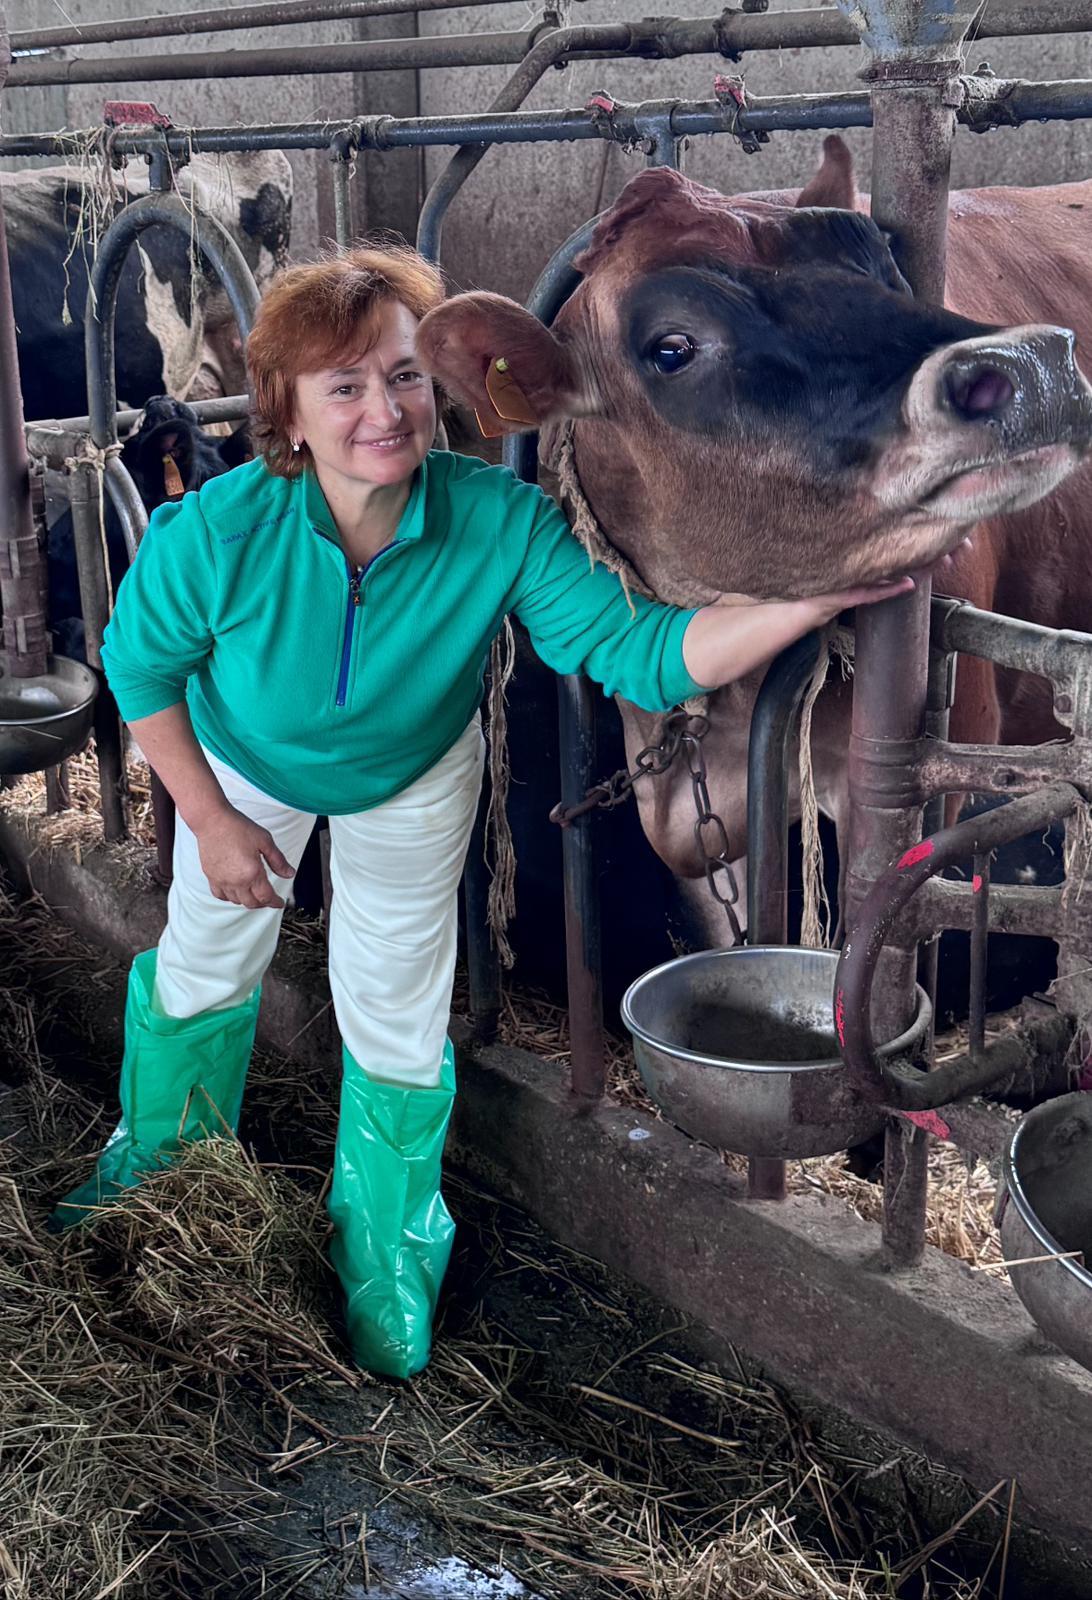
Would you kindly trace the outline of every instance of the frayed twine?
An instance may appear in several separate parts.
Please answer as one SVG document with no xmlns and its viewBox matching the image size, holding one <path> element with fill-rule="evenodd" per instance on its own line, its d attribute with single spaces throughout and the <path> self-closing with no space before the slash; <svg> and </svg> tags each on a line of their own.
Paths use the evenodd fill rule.
<svg viewBox="0 0 1092 1600">
<path fill-rule="evenodd" d="M 1063 857 L 1065 875 L 1061 898 L 1060 963 L 1065 960 L 1067 945 L 1065 934 L 1080 927 L 1082 918 L 1077 915 L 1077 907 L 1085 892 L 1092 869 L 1092 804 L 1082 800 L 1065 822 Z M 1092 967 L 1081 963 L 1082 950 L 1070 969 L 1059 973 L 1046 991 L 1074 1018 L 1075 1034 L 1068 1061 L 1071 1072 L 1082 1088 L 1092 1062 L 1092 1005 L 1066 1004 L 1066 989 L 1078 991 L 1073 996 L 1092 987 Z"/>
<path fill-rule="evenodd" d="M 800 941 L 802 946 L 823 949 L 831 948 L 836 934 L 836 924 L 825 885 L 824 856 L 819 828 L 819 810 L 815 782 L 814 758 L 812 746 L 812 723 L 815 704 L 828 679 L 832 657 L 838 661 L 844 681 L 852 675 L 854 643 L 852 631 L 831 623 L 822 631 L 814 670 L 804 698 L 800 724 L 798 757 L 802 839 L 804 904 Z"/>
</svg>

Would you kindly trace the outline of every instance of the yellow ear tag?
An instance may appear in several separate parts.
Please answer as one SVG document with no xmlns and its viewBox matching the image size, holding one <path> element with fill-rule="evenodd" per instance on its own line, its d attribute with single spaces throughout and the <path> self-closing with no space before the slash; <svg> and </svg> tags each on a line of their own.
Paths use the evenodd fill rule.
<svg viewBox="0 0 1092 1600">
<path fill-rule="evenodd" d="M 507 360 L 502 357 L 490 363 L 485 380 L 486 391 L 498 419 L 530 426 L 537 426 L 539 419 L 523 391 L 510 373 Z M 481 414 L 476 412 L 479 427 L 486 438 L 499 437 L 505 430 L 495 426 L 492 417 L 483 422 Z"/>
<path fill-rule="evenodd" d="M 164 491 L 168 498 L 182 496 L 185 491 L 177 465 L 173 457 L 166 453 L 163 457 L 164 479 Z"/>
</svg>

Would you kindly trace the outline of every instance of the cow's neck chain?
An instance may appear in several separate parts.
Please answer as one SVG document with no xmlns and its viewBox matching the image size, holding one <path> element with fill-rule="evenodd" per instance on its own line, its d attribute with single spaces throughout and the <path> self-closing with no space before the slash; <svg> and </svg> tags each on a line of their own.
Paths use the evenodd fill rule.
<svg viewBox="0 0 1092 1600">
<path fill-rule="evenodd" d="M 559 803 L 551 813 L 551 820 L 564 827 L 592 809 L 612 809 L 628 798 L 638 778 L 659 776 L 670 770 L 681 752 L 685 752 L 695 806 L 694 837 L 711 895 L 726 913 L 733 946 L 744 942 L 735 906 L 740 894 L 731 862 L 731 843 L 722 819 L 711 807 L 702 742 L 710 728 L 705 696 L 670 712 L 663 721 L 660 741 L 639 751 L 632 770 L 624 768 L 586 791 L 584 799 L 569 807 Z M 632 591 L 655 598 L 628 560 L 609 542 L 583 491 L 576 468 L 573 423 L 568 419 L 559 430 L 556 458 L 561 497 L 574 532 L 586 550 L 593 565 L 599 563 L 617 574 L 629 600 Z"/>
</svg>

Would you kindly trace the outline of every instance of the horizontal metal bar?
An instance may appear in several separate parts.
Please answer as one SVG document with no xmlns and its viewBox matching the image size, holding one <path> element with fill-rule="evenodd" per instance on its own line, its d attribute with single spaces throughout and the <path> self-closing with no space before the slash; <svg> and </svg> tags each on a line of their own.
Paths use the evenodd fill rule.
<svg viewBox="0 0 1092 1600">
<path fill-rule="evenodd" d="M 247 394 L 227 397 L 219 397 L 203 401 L 186 402 L 196 414 L 199 422 L 205 424 L 242 420 L 249 415 L 250 400 Z M 67 433 L 90 432 L 90 416 L 59 419 L 43 419 L 25 423 L 26 429 L 61 430 Z M 123 409 L 116 412 L 116 424 L 119 437 L 130 431 L 143 415 L 143 411 L 138 409 Z"/>
<path fill-rule="evenodd" d="M 993 884 L 990 891 L 988 927 L 990 932 L 1037 937 L 1056 937 L 1061 922 L 1063 890 L 1061 886 L 999 885 Z M 906 933 L 917 941 L 924 941 L 945 930 L 972 931 L 975 897 L 970 883 L 934 877 L 920 889 L 907 908 L 904 921 L 900 926 L 900 936 Z"/>
<path fill-rule="evenodd" d="M 1027 746 L 987 746 L 924 740 L 921 746 L 921 761 L 915 776 L 922 798 L 951 793 L 972 792 L 1014 796 L 1033 792 L 1047 784 L 1063 781 L 1086 791 L 1092 784 L 1092 743 L 1086 739 Z"/>
<path fill-rule="evenodd" d="M 932 608 L 932 628 L 934 643 L 942 650 L 972 655 L 1017 670 L 1031 673 L 1068 685 L 1077 666 L 1092 660 L 1092 633 L 1053 629 L 1024 620 L 995 614 L 956 600 L 935 599 Z"/>
<path fill-rule="evenodd" d="M 500 0 L 272 0 L 268 3 L 127 18 L 14 31 L 9 38 L 13 54 L 75 46 L 265 27 L 276 27 L 330 21 L 365 20 L 377 17 L 496 4 Z"/>
<path fill-rule="evenodd" d="M 712 101 L 654 101 L 618 106 L 609 121 L 582 109 L 502 113 L 426 118 L 361 117 L 350 122 L 270 125 L 247 128 L 190 128 L 112 135 L 111 154 L 146 154 L 167 148 L 180 154 L 263 150 L 328 149 L 333 138 L 342 133 L 358 148 L 380 150 L 421 146 L 556 142 L 603 139 L 639 145 L 650 118 L 668 117 L 669 132 L 676 138 L 731 132 L 828 130 L 871 126 L 871 100 L 867 91 L 752 99 L 743 112 Z M 979 125 L 983 105 L 996 105 L 999 119 L 1014 126 L 1025 120 L 1074 120 L 1092 116 L 1092 79 L 1045 84 L 1018 84 L 989 102 L 977 98 L 974 119 L 961 108 L 956 118 Z M 88 130 L 0 136 L 0 156 L 70 156 L 87 153 Z"/>
<path fill-rule="evenodd" d="M 497 3 L 491 0 L 362 0 L 277 0 L 271 3 L 87 23 L 15 31 L 11 36 L 12 53 L 117 41 L 371 17 Z M 859 45 L 859 32 L 834 10 L 824 9 L 751 13 L 728 9 L 723 23 L 727 54 L 791 48 L 820 48 Z M 1045 6 L 1016 0 L 994 0 L 969 36 L 972 40 L 1092 31 L 1092 18 L 1085 0 L 1065 0 L 1052 6 L 1047 16 Z"/>
<path fill-rule="evenodd" d="M 139 83 L 168 80 L 199 80 L 355 72 L 513 64 L 521 60 L 534 41 L 533 33 L 524 31 L 344 42 L 309 46 L 279 46 L 256 50 L 232 50 L 203 52 L 175 51 L 161 55 L 89 57 L 84 58 L 22 57 L 12 65 L 5 88 L 108 83 Z"/>
</svg>

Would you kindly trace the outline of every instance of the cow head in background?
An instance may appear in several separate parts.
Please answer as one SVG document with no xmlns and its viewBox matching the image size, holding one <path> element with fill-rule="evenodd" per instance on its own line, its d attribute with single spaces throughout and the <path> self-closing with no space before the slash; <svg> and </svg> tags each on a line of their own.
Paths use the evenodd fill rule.
<svg viewBox="0 0 1092 1600">
<path fill-rule="evenodd" d="M 155 396 L 146 404 L 140 424 L 123 445 L 121 456 L 148 511 L 186 491 L 200 488 L 202 484 L 250 458 L 251 452 L 248 429 L 245 423 L 225 438 L 202 431 L 196 412 L 188 405 L 167 396 Z"/>
<path fill-rule="evenodd" d="M 1092 441 L 1092 393 L 1075 364 L 1072 334 L 1047 324 L 998 329 L 914 300 L 898 270 L 886 235 L 854 206 L 852 172 L 839 141 L 828 141 L 825 165 L 793 205 L 753 195 L 732 200 L 663 168 L 636 175 L 604 216 L 576 264 L 585 277 L 549 330 L 512 301 L 485 292 L 456 296 L 425 318 L 419 335 L 424 363 L 461 400 L 508 431 L 539 425 L 547 459 L 560 421 L 572 418 L 581 485 L 605 533 L 658 595 L 680 603 L 698 603 L 721 591 L 771 598 L 827 591 L 930 565 L 957 545 L 978 519 L 1035 502 L 1073 469 Z M 484 384 L 488 369 L 500 358 L 526 401 L 533 423 L 498 420 Z"/>
</svg>

